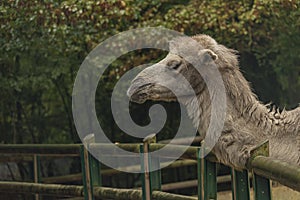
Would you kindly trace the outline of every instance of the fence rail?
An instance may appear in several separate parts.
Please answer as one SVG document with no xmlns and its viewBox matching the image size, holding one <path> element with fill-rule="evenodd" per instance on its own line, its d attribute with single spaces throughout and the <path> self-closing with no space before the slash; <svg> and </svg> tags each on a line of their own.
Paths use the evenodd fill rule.
<svg viewBox="0 0 300 200">
<path fill-rule="evenodd" d="M 264 177 L 278 182 L 282 184 L 295 190 L 300 191 L 300 167 L 298 166 L 287 163 L 267 157 L 261 156 L 256 156 L 251 163 L 253 172 L 256 174 Z"/>
<path fill-rule="evenodd" d="M 171 187 L 177 187 L 177 185 L 162 185 L 160 170 L 146 174 L 144 167 L 150 167 L 149 162 L 164 165 L 154 158 L 147 157 L 142 159 L 142 167 L 141 171 L 144 172 L 142 178 L 143 186 L 141 190 L 137 189 L 122 189 L 101 187 L 101 174 L 106 173 L 118 173 L 114 170 L 107 171 L 102 170 L 100 175 L 100 163 L 86 150 L 82 144 L 78 144 L 64 145 L 65 144 L 45 145 L 38 144 L 30 145 L 6 145 L 2 144 L 0 147 L 0 161 L 12 160 L 12 155 L 21 160 L 23 155 L 28 161 L 28 156 L 33 156 L 35 177 L 35 183 L 13 182 L 0 181 L 0 191 L 19 193 L 29 193 L 53 195 L 66 196 L 83 196 L 87 199 L 99 198 L 122 199 L 141 199 L 145 200 L 152 199 L 162 199 L 166 200 L 171 199 L 196 199 L 205 200 L 217 198 L 217 179 L 215 157 L 209 154 L 205 159 L 201 158 L 201 149 L 198 147 L 188 147 L 182 157 L 189 159 L 190 164 L 197 164 L 198 168 L 198 179 L 190 181 L 189 184 L 198 185 L 198 198 L 176 195 L 160 191 L 162 188 Z M 267 157 L 268 144 L 264 143 L 252 152 L 252 157 L 249 162 L 249 170 L 239 171 L 232 169 L 231 178 L 233 199 L 237 200 L 240 199 L 245 200 L 249 199 L 249 181 L 248 172 L 252 172 L 253 178 L 254 193 L 256 200 L 260 200 L 271 199 L 270 179 L 276 181 L 295 190 L 300 191 L 300 170 L 299 166 L 290 165 L 284 162 Z M 82 163 L 82 174 L 83 186 L 77 186 L 54 184 L 41 184 L 40 169 L 39 162 L 40 156 L 80 156 Z M 154 151 L 165 146 L 165 144 L 157 143 L 145 143 L 141 144 L 117 144 L 120 148 L 138 153 Z M 100 148 L 109 154 L 110 145 L 96 144 L 90 144 L 89 148 Z M 169 145 L 169 150 L 182 148 L 186 148 L 179 145 Z M 183 165 L 183 161 L 178 161 L 173 167 Z M 37 194 L 36 199 L 40 199 Z M 136 168 L 137 166 L 130 166 Z"/>
<path fill-rule="evenodd" d="M 67 185 L 57 184 L 50 184 L 32 183 L 20 182 L 0 181 L 0 192 L 13 193 L 29 193 L 34 194 L 36 193 L 53 196 L 60 196 L 69 197 L 73 196 L 78 197 L 84 197 L 84 187 L 82 186 Z M 93 193 L 95 198 L 106 199 L 116 199 L 120 200 L 137 199 L 142 199 L 142 190 L 134 189 L 122 189 L 103 187 L 93 187 Z M 176 200 L 198 200 L 194 197 L 189 197 L 181 195 L 172 194 L 164 192 L 158 191 L 153 191 L 153 199 Z"/>
<path fill-rule="evenodd" d="M 51 156 L 49 155 L 56 156 L 79 156 L 80 152 L 80 148 L 81 144 L 0 144 L 0 154 L 4 155 L 13 154 L 16 156 L 19 155 L 34 155 Z"/>
</svg>

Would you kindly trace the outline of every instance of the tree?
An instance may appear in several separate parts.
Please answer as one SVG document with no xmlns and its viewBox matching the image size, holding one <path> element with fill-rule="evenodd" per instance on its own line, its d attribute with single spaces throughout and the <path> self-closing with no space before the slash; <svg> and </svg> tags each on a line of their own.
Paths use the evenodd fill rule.
<svg viewBox="0 0 300 200">
<path fill-rule="evenodd" d="M 191 35 L 199 33 L 206 33 L 211 35 L 219 42 L 240 51 L 241 67 L 259 95 L 266 102 L 273 100 L 282 106 L 293 107 L 299 102 L 298 91 L 300 87 L 299 72 L 299 2 L 295 0 L 287 0 L 273 1 L 268 0 L 238 1 L 205 0 L 201 1 L 192 0 L 188 1 L 127 1 L 123 0 L 105 1 L 45 0 L 41 1 L 11 0 L 0 3 L 0 21 L 1 25 L 0 38 L 1 49 L 0 66 L 0 93 L 1 97 L 0 126 L 1 135 L 0 141 L 7 143 L 56 143 L 75 142 L 79 141 L 72 119 L 71 101 L 72 87 L 78 69 L 87 54 L 100 42 L 114 34 L 133 28 L 159 25 Z M 106 108 L 110 105 L 109 98 L 114 84 L 125 71 L 137 65 L 159 58 L 157 51 L 152 51 L 150 56 L 142 52 L 129 54 L 116 61 L 105 75 L 102 88 L 99 88 L 99 95 L 97 101 L 101 101 L 101 105 L 97 104 L 97 111 L 105 116 L 99 116 L 100 122 L 104 124 L 112 140 L 122 140 L 122 136 L 114 133 L 119 131 L 113 121 L 111 114 Z M 146 111 L 133 106 L 134 112 L 139 116 L 143 116 Z M 166 128 L 168 134 L 172 131 L 168 124 Z M 167 105 L 172 107 L 177 105 Z"/>
</svg>

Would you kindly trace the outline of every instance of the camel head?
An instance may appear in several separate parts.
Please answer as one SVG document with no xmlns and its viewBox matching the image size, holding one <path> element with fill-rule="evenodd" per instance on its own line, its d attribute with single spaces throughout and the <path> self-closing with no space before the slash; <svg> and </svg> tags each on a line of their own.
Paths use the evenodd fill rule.
<svg viewBox="0 0 300 200">
<path fill-rule="evenodd" d="M 127 92 L 127 94 L 133 102 L 139 103 L 143 103 L 148 100 L 159 101 L 180 101 L 180 99 L 185 100 L 196 95 L 199 95 L 206 90 L 206 85 L 204 80 L 196 68 L 184 58 L 189 57 L 189 58 L 197 57 L 197 63 L 201 63 L 201 67 L 209 67 L 210 64 L 218 60 L 218 56 L 213 50 L 209 49 L 210 46 L 217 45 L 216 41 L 207 35 L 200 35 L 190 38 L 175 38 L 169 45 L 170 52 L 163 60 L 151 66 L 146 68 L 137 75 L 132 82 L 130 87 Z M 196 43 L 196 47 L 193 43 Z"/>
</svg>

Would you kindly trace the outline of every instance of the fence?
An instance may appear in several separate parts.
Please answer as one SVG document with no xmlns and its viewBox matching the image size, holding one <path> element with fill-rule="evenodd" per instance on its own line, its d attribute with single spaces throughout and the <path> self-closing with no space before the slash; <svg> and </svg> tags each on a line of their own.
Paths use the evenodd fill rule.
<svg viewBox="0 0 300 200">
<path fill-rule="evenodd" d="M 58 196 L 74 196 L 83 197 L 87 200 L 96 198 L 105 199 L 114 199 L 118 200 L 139 199 L 147 200 L 152 199 L 171 200 L 188 200 L 192 199 L 207 200 L 217 199 L 217 182 L 216 165 L 214 156 L 210 154 L 204 158 L 201 158 L 201 149 L 197 147 L 189 147 L 182 156 L 182 159 L 187 158 L 197 161 L 198 175 L 198 197 L 192 197 L 162 192 L 161 174 L 160 170 L 148 173 L 146 168 L 151 171 L 152 163 L 161 164 L 158 158 L 142 157 L 141 159 L 142 183 L 142 189 L 122 189 L 101 187 L 101 176 L 100 163 L 92 157 L 82 144 L 77 144 L 43 145 L 39 144 L 29 145 L 0 145 L 0 161 L 4 161 L 12 156 L 33 156 L 34 166 L 34 183 L 16 182 L 0 181 L 0 191 L 19 193 L 29 193 L 36 194 L 36 199 L 39 199 L 39 194 L 53 195 Z M 272 159 L 267 156 L 268 143 L 264 143 L 251 153 L 251 157 L 248 170 L 240 171 L 232 169 L 231 177 L 232 185 L 232 198 L 235 200 L 245 200 L 250 199 L 250 189 L 248 172 L 252 172 L 254 195 L 256 200 L 262 200 L 271 199 L 271 194 L 270 179 L 280 183 L 295 190 L 300 191 L 300 168 L 280 161 Z M 41 184 L 40 169 L 40 156 L 81 156 L 83 186 L 66 185 L 58 184 Z M 126 150 L 140 153 L 154 151 L 165 146 L 165 144 L 153 143 L 148 143 L 147 141 L 141 144 L 115 144 Z M 106 145 L 94 143 L 90 144 L 90 148 L 102 147 Z M 170 149 L 175 148 L 183 148 L 179 145 L 172 145 Z M 107 148 L 109 151 L 109 144 Z"/>
</svg>

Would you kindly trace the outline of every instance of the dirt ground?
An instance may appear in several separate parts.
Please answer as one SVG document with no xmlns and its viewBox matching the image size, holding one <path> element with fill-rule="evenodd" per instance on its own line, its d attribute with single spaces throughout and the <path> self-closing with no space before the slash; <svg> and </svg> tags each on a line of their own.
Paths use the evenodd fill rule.
<svg viewBox="0 0 300 200">
<path fill-rule="evenodd" d="M 272 200 L 300 200 L 300 192 L 298 192 L 284 186 L 273 186 L 272 189 Z M 232 199 L 232 196 L 230 191 L 225 191 L 227 192 L 219 192 L 218 195 L 218 200 L 228 200 Z M 253 191 L 252 189 L 250 194 L 251 196 L 251 200 L 254 200 L 253 195 Z"/>
</svg>

